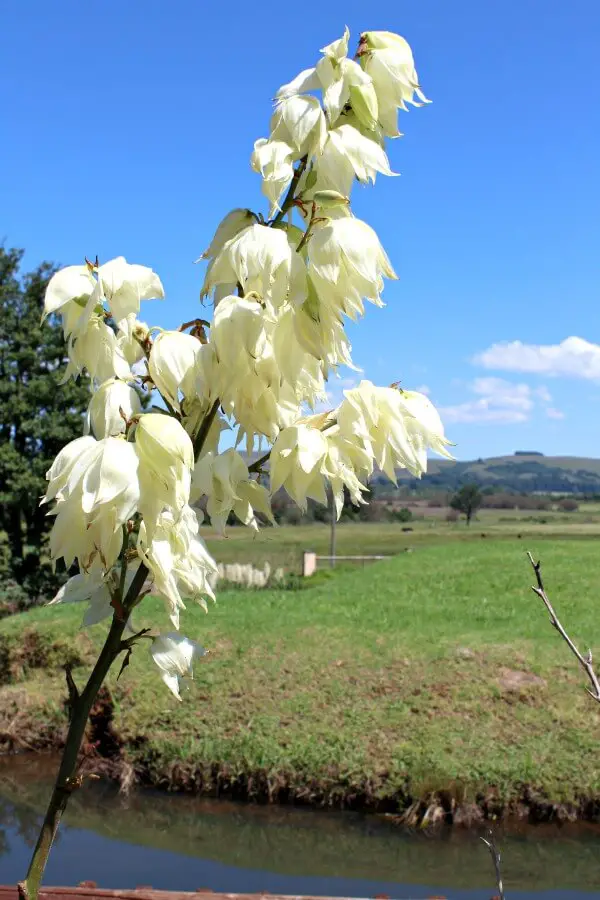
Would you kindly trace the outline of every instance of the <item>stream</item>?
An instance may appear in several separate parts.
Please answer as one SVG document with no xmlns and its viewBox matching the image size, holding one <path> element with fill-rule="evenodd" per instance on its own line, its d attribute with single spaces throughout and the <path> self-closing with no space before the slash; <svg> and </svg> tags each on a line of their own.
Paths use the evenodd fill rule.
<svg viewBox="0 0 600 900">
<path fill-rule="evenodd" d="M 111 784 L 89 781 L 72 799 L 48 865 L 45 883 L 70 886 L 89 879 L 104 888 L 132 888 L 143 885 L 159 889 L 195 891 L 204 888 L 225 892 L 259 892 L 372 898 L 380 893 L 403 900 L 442 896 L 455 900 L 489 900 L 496 892 L 491 859 L 477 832 L 446 828 L 427 833 L 403 829 L 382 818 L 351 813 L 317 811 L 287 807 L 253 806 L 140 789 L 123 798 Z M 583 825 L 571 826 L 523 826 L 510 830 L 497 829 L 496 836 L 501 852 L 506 900 L 600 900 L 600 827 Z M 13 883 L 23 877 L 39 828 L 57 762 L 53 759 L 27 756 L 0 759 L 0 884 Z"/>
</svg>

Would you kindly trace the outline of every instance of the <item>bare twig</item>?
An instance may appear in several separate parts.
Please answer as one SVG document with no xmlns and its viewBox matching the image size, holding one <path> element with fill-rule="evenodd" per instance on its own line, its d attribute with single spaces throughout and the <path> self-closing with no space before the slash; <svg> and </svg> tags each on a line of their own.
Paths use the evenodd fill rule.
<svg viewBox="0 0 600 900">
<path fill-rule="evenodd" d="M 536 576 L 537 586 L 532 586 L 532 590 L 543 602 L 549 614 L 551 624 L 558 632 L 569 647 L 588 677 L 592 687 L 586 689 L 593 699 L 600 703 L 600 681 L 593 668 L 592 652 L 589 648 L 586 658 L 582 655 L 563 627 L 557 616 L 545 590 L 541 574 L 541 561 L 535 562 L 531 553 L 527 551 L 527 555 Z"/>
<path fill-rule="evenodd" d="M 494 835 L 491 829 L 488 832 L 488 839 L 481 837 L 481 839 L 488 848 L 494 865 L 495 871 L 496 881 L 498 892 L 498 900 L 505 900 L 505 895 L 503 889 L 501 870 L 501 854 L 496 844 Z"/>
</svg>

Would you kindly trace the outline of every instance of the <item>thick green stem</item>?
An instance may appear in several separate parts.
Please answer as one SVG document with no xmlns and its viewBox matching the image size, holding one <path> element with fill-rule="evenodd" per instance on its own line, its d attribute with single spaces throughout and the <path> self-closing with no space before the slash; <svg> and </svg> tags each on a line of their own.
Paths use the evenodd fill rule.
<svg viewBox="0 0 600 900">
<path fill-rule="evenodd" d="M 208 435 L 220 405 L 220 400 L 216 399 L 204 419 L 193 442 L 195 459 L 198 459 Z"/>
<path fill-rule="evenodd" d="M 295 171 L 291 181 L 285 198 L 278 213 L 268 225 L 273 226 L 280 224 L 291 207 L 295 198 L 295 192 L 301 177 L 305 171 L 308 161 L 308 156 L 304 156 L 300 161 Z"/>
<path fill-rule="evenodd" d="M 77 765 L 79 752 L 90 712 L 99 690 L 110 668 L 122 649 L 121 642 L 126 622 L 115 613 L 103 648 L 85 687 L 74 706 L 60 768 L 25 881 L 18 884 L 19 895 L 26 900 L 37 900 L 39 890 L 50 851 L 62 816 L 72 792 L 79 784 L 77 777 Z"/>
</svg>

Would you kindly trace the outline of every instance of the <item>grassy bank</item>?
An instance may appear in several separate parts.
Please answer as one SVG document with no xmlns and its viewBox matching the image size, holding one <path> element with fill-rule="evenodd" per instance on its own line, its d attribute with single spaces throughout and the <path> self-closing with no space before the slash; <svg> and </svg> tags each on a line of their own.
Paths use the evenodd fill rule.
<svg viewBox="0 0 600 900">
<path fill-rule="evenodd" d="M 197 668 L 195 684 L 181 705 L 169 696 L 140 650 L 118 684 L 111 680 L 105 708 L 97 712 L 95 737 L 103 751 L 145 780 L 164 785 L 285 801 L 293 797 L 314 803 L 363 805 L 401 811 L 439 791 L 444 804 L 480 802 L 489 812 L 523 800 L 543 811 L 546 802 L 572 803 L 588 816 L 595 811 L 586 802 L 600 797 L 600 767 L 597 754 L 600 713 L 583 689 L 583 678 L 548 623 L 542 608 L 528 588 L 531 581 L 522 540 L 478 540 L 419 546 L 411 553 L 356 571 L 342 573 L 300 591 L 224 592 L 208 616 L 191 606 L 183 620 L 185 631 L 212 651 Z M 64 730 L 62 663 L 68 655 L 80 683 L 104 632 L 100 625 L 86 635 L 79 632 L 80 608 L 40 609 L 0 622 L 0 740 L 5 748 L 55 746 Z M 600 644 L 600 621 L 597 610 L 600 557 L 595 541 L 545 540 L 538 545 L 545 563 L 547 586 L 577 641 Z M 165 621 L 159 601 L 149 600 L 157 621 Z"/>
</svg>

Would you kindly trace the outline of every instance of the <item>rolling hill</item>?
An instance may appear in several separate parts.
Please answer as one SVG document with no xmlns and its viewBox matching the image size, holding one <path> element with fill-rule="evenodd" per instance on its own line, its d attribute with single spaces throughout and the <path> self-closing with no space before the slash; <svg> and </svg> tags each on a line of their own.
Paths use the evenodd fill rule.
<svg viewBox="0 0 600 900">
<path fill-rule="evenodd" d="M 468 482 L 475 482 L 481 486 L 523 492 L 543 492 L 600 494 L 600 459 L 569 456 L 545 456 L 541 453 L 519 451 L 512 455 L 465 461 L 452 461 L 440 459 L 429 459 L 428 474 L 419 480 L 404 470 L 397 473 L 399 484 L 420 488 L 432 488 L 452 490 Z M 376 483 L 383 483 L 378 477 Z"/>
</svg>

